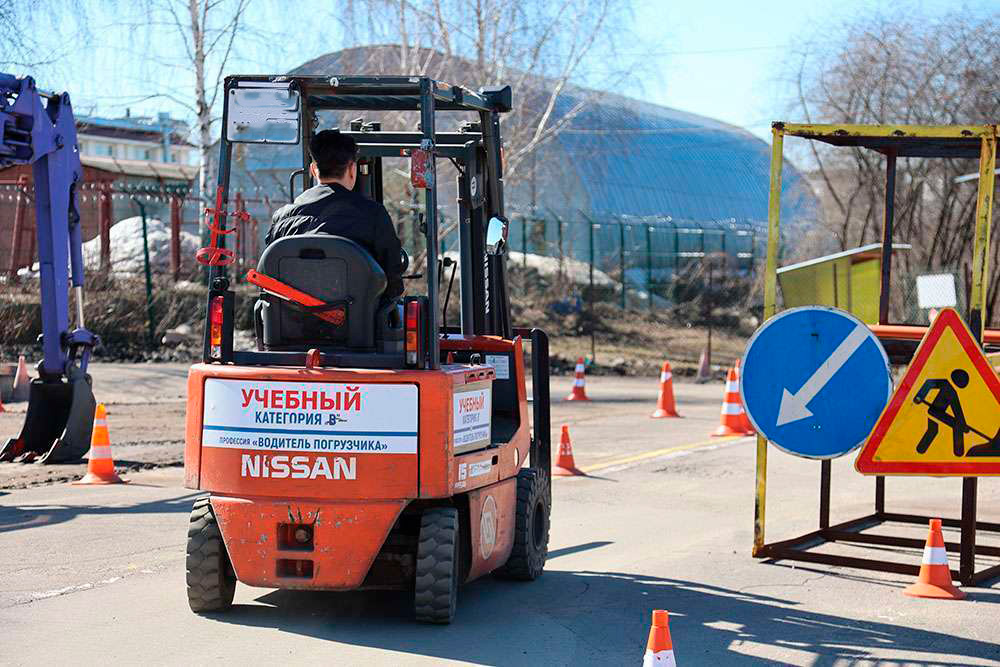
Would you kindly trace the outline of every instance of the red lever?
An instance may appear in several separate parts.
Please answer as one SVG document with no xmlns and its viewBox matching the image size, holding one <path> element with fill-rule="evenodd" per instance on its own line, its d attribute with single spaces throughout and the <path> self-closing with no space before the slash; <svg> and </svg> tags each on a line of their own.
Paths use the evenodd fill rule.
<svg viewBox="0 0 1000 667">
<path fill-rule="evenodd" d="M 327 305 L 323 301 L 262 273 L 252 269 L 246 275 L 246 282 L 257 286 L 266 292 L 288 301 L 307 307 L 314 307 Z M 342 325 L 346 317 L 346 312 L 344 308 L 334 308 L 323 311 L 312 311 L 309 313 L 338 326 Z"/>
<path fill-rule="evenodd" d="M 206 225 L 211 231 L 210 246 L 199 249 L 196 255 L 196 260 L 200 263 L 210 266 L 224 266 L 232 263 L 235 259 L 235 252 L 229 248 L 218 247 L 219 235 L 230 234 L 234 232 L 236 228 L 224 229 L 226 213 L 223 189 L 220 185 L 217 189 L 216 203 L 214 208 L 210 207 L 205 208 Z"/>
</svg>

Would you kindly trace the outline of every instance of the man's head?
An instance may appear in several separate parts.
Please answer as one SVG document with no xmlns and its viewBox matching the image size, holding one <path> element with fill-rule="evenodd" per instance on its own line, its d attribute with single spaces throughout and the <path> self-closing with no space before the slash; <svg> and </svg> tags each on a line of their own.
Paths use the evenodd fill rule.
<svg viewBox="0 0 1000 667">
<path fill-rule="evenodd" d="M 338 183 L 349 189 L 353 189 L 357 175 L 357 145 L 354 139 L 335 130 L 324 130 L 315 134 L 310 141 L 310 153 L 313 160 L 310 170 L 314 180 L 323 183 Z"/>
</svg>

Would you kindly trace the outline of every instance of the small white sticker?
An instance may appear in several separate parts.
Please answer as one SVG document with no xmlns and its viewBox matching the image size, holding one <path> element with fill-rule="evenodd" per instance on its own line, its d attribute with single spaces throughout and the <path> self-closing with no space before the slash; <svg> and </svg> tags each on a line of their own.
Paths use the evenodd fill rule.
<svg viewBox="0 0 1000 667">
<path fill-rule="evenodd" d="M 495 370 L 496 379 L 500 379 L 505 380 L 510 378 L 509 356 L 505 355 L 486 355 L 486 364 L 492 366 Z"/>
<path fill-rule="evenodd" d="M 487 460 L 475 463 L 469 464 L 468 469 L 468 477 L 474 477 L 486 474 L 490 472 L 492 467 L 492 462 L 488 458 Z"/>
<path fill-rule="evenodd" d="M 460 463 L 458 470 L 458 479 L 461 481 L 467 478 L 468 467 L 466 463 Z"/>
</svg>

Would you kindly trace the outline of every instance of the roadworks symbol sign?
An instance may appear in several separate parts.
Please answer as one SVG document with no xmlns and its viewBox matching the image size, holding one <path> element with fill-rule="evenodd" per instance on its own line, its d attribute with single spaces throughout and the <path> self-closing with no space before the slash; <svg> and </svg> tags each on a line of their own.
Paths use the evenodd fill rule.
<svg viewBox="0 0 1000 667">
<path fill-rule="evenodd" d="M 965 476 L 1000 475 L 1000 380 L 957 312 L 952 309 L 944 309 L 934 321 L 917 350 L 903 378 L 856 459 L 855 468 L 863 474 Z"/>
</svg>

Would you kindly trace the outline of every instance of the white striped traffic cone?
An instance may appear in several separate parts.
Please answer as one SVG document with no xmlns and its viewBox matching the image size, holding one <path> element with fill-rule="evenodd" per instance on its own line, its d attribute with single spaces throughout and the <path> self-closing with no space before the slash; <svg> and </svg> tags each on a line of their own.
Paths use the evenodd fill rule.
<svg viewBox="0 0 1000 667">
<path fill-rule="evenodd" d="M 585 391 L 585 367 L 583 357 L 579 357 L 575 369 L 575 377 L 573 387 L 571 393 L 566 397 L 565 401 L 589 401 Z"/>
<path fill-rule="evenodd" d="M 940 519 L 930 519 L 929 533 L 923 555 L 922 563 L 917 581 L 903 591 L 905 595 L 915 597 L 945 599 L 964 599 L 966 594 L 953 585 L 942 532 Z"/>
<path fill-rule="evenodd" d="M 664 610 L 653 610 L 652 615 L 652 621 L 643 662 L 643 667 L 676 667 L 676 664 L 669 627 L 669 613 Z"/>
<path fill-rule="evenodd" d="M 740 414 L 741 410 L 738 385 L 734 368 L 729 368 L 721 410 L 720 426 L 710 435 L 719 437 L 724 436 L 745 435 Z"/>
<path fill-rule="evenodd" d="M 11 402 L 28 401 L 30 397 L 30 387 L 31 379 L 26 366 L 25 356 L 19 356 L 17 368 L 12 391 Z"/>
<path fill-rule="evenodd" d="M 91 485 L 118 484 L 127 483 L 115 473 L 105 409 L 104 403 L 98 403 L 96 407 L 94 425 L 92 436 L 92 443 L 88 458 L 88 471 L 85 476 L 72 484 L 79 485 Z"/>
<path fill-rule="evenodd" d="M 676 409 L 675 401 L 672 382 L 672 370 L 669 361 L 664 361 L 660 376 L 660 386 L 656 411 L 650 416 L 653 418 L 676 418 L 680 417 Z"/>
<path fill-rule="evenodd" d="M 737 388 L 737 396 L 739 403 L 739 413 L 741 421 L 741 425 L 746 435 L 755 435 L 756 431 L 749 419 L 742 403 L 742 399 L 739 390 L 741 379 L 741 372 L 740 365 L 741 361 L 738 357 L 735 362 L 734 369 L 736 374 Z"/>
</svg>

